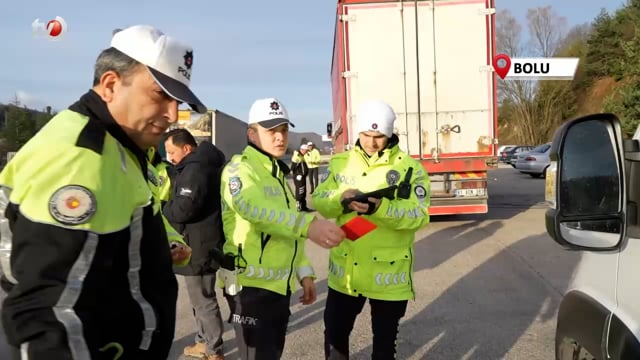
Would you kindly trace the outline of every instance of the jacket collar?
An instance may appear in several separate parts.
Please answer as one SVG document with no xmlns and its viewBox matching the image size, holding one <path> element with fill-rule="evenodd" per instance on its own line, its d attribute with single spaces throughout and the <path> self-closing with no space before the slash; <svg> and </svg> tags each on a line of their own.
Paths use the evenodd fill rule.
<svg viewBox="0 0 640 360">
<path fill-rule="evenodd" d="M 191 162 L 191 160 L 194 156 L 194 151 L 196 150 L 193 150 L 185 156 L 175 167 L 178 172 L 181 172 L 185 167 L 187 163 Z"/>
<path fill-rule="evenodd" d="M 143 175 L 147 178 L 147 165 L 148 161 L 147 154 L 144 150 L 139 148 L 115 120 L 109 111 L 106 104 L 95 91 L 91 90 L 82 95 L 80 99 L 69 107 L 69 109 L 89 117 L 90 121 L 96 121 L 101 124 L 108 133 L 116 139 L 119 143 L 130 151 L 137 159 L 141 167 Z"/>
<path fill-rule="evenodd" d="M 391 157 L 398 153 L 399 149 L 399 139 L 397 135 L 393 134 L 389 139 L 387 146 L 376 154 L 369 156 L 362 148 L 360 144 L 359 139 L 356 143 L 354 150 L 355 151 L 368 160 L 370 164 L 374 164 L 380 161 L 388 162 Z"/>
<path fill-rule="evenodd" d="M 260 164 L 275 177 L 277 178 L 280 172 L 285 176 L 290 173 L 290 168 L 282 160 L 276 159 L 261 149 L 251 142 L 250 141 L 248 145 L 243 152 L 244 155 L 252 161 Z"/>
</svg>

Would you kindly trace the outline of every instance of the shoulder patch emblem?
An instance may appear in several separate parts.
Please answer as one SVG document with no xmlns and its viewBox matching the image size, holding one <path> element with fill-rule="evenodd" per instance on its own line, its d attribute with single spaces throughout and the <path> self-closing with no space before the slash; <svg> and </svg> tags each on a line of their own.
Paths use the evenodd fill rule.
<svg viewBox="0 0 640 360">
<path fill-rule="evenodd" d="M 386 180 L 389 186 L 396 185 L 398 182 L 400 178 L 400 175 L 398 171 L 394 170 L 389 170 L 386 175 Z"/>
<path fill-rule="evenodd" d="M 326 173 L 321 177 L 320 183 L 322 183 L 326 181 L 329 177 L 331 173 L 330 174 L 330 170 L 327 169 Z"/>
<path fill-rule="evenodd" d="M 54 219 L 63 224 L 70 225 L 76 225 L 85 223 L 89 221 L 96 211 L 96 199 L 94 194 L 88 189 L 79 185 L 69 185 L 60 188 L 52 195 L 49 201 L 49 212 Z"/>
<path fill-rule="evenodd" d="M 426 196 L 426 189 L 421 185 L 419 185 L 415 187 L 414 191 L 418 199 L 424 199 Z"/>
<path fill-rule="evenodd" d="M 241 191 L 242 187 L 242 183 L 239 177 L 235 176 L 230 178 L 228 183 L 230 194 L 233 196 L 235 196 Z"/>
</svg>

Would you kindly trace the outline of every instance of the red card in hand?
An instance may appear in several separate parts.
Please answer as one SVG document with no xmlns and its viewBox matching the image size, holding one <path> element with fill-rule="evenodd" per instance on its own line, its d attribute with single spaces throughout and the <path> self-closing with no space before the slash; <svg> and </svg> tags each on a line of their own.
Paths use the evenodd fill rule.
<svg viewBox="0 0 640 360">
<path fill-rule="evenodd" d="M 377 225 L 360 216 L 357 216 L 352 219 L 346 223 L 341 226 L 341 228 L 345 233 L 347 238 L 354 241 L 365 235 L 375 229 Z"/>
</svg>

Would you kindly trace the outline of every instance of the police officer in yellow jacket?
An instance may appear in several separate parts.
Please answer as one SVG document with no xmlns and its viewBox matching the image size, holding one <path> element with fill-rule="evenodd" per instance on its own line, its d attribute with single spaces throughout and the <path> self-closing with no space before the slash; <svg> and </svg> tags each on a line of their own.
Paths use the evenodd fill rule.
<svg viewBox="0 0 640 360">
<path fill-rule="evenodd" d="M 161 158 L 156 148 L 152 146 L 148 151 L 149 160 L 157 173 L 157 182 L 158 196 L 163 206 L 169 200 L 171 192 L 171 175 L 174 170 L 172 165 L 167 161 Z"/>
<path fill-rule="evenodd" d="M 354 219 L 370 223 L 377 227 L 365 234 L 362 225 L 358 231 L 361 237 L 353 236 L 353 241 L 346 241 L 330 251 L 328 292 L 324 316 L 325 328 L 325 355 L 327 359 L 349 359 L 349 336 L 357 316 L 361 311 L 366 300 L 370 302 L 373 334 L 373 359 L 395 359 L 395 346 L 399 321 L 404 316 L 409 298 L 414 300 L 413 273 L 415 232 L 429 223 L 428 213 L 430 184 L 428 175 L 420 163 L 399 149 L 397 135 L 393 134 L 394 112 L 390 106 L 381 101 L 370 101 L 362 104 L 357 116 L 358 141 L 352 150 L 334 156 L 329 163 L 328 173 L 311 198 L 315 207 L 325 218 L 336 218 L 338 225 L 355 224 Z M 389 190 L 386 194 L 367 198 L 367 193 L 382 189 Z"/>
<path fill-rule="evenodd" d="M 319 151 L 314 146 L 313 142 L 310 141 L 306 144 L 308 149 L 304 156 L 304 157 L 309 169 L 309 174 L 308 174 L 310 186 L 310 194 L 313 194 L 318 185 L 319 179 L 319 168 L 321 159 Z"/>
<path fill-rule="evenodd" d="M 159 180 L 159 195 L 161 202 L 162 200 L 163 205 L 169 200 L 171 192 L 171 176 L 170 174 L 173 166 L 164 160 L 156 163 L 155 167 L 158 172 Z"/>
<path fill-rule="evenodd" d="M 38 360 L 59 359 L 166 359 L 172 344 L 175 326 L 177 287 L 172 264 L 185 262 L 184 249 L 170 250 L 168 236 L 158 202 L 149 183 L 146 149 L 158 143 L 164 131 L 177 119 L 178 101 L 189 104 L 199 112 L 207 109 L 188 88 L 192 61 L 191 48 L 149 26 L 133 26 L 114 34 L 110 47 L 100 54 L 96 62 L 93 87 L 68 109 L 61 111 L 37 134 L 22 147 L 0 174 L 2 217 L 0 221 L 3 286 L 8 293 L 2 307 L 2 323 L 14 358 Z"/>
<path fill-rule="evenodd" d="M 182 267 L 186 265 L 190 262 L 192 249 L 186 244 L 182 236 L 179 232 L 174 229 L 164 215 L 162 213 L 162 218 L 170 245 L 172 252 L 173 261 L 175 266 Z M 156 166 L 154 166 L 154 162 L 157 162 L 158 154 L 152 146 L 147 152 L 149 162 L 147 166 L 147 181 L 151 190 L 154 200 L 153 204 L 154 208 L 154 213 L 162 211 L 161 205 L 163 201 L 162 198 L 162 182 L 160 172 Z"/>
<path fill-rule="evenodd" d="M 249 114 L 248 145 L 241 154 L 235 155 L 224 168 L 221 181 L 221 193 L 223 201 L 222 217 L 226 241 L 223 248 L 227 261 L 221 261 L 219 273 L 225 288 L 224 292 L 230 306 L 230 321 L 234 327 L 239 348 L 239 355 L 243 360 L 266 359 L 279 359 L 282 355 L 290 312 L 289 307 L 291 293 L 299 283 L 303 290 L 300 300 L 304 305 L 314 303 L 316 296 L 313 269 L 305 254 L 305 243 L 306 237 L 326 248 L 334 247 L 343 240 L 344 234 L 340 228 L 330 221 L 315 218 L 313 214 L 296 211 L 294 196 L 286 180 L 289 169 L 281 159 L 287 149 L 289 126 L 293 126 L 284 105 L 274 98 L 258 99 L 252 106 Z"/>
</svg>

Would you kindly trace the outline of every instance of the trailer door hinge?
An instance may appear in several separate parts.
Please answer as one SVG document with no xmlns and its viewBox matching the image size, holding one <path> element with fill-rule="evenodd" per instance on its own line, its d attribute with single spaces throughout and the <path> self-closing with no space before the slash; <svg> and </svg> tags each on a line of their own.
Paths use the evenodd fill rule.
<svg viewBox="0 0 640 360">
<path fill-rule="evenodd" d="M 479 14 L 482 15 L 491 15 L 496 13 L 496 9 L 494 8 L 487 8 L 479 10 Z"/>
<path fill-rule="evenodd" d="M 354 21 L 356 20 L 356 16 L 354 15 L 340 15 L 339 18 L 340 21 L 348 22 L 349 21 Z"/>
<path fill-rule="evenodd" d="M 342 72 L 342 77 L 345 78 L 350 78 L 357 77 L 357 73 L 356 72 L 348 71 L 344 71 L 346 72 Z"/>
</svg>

